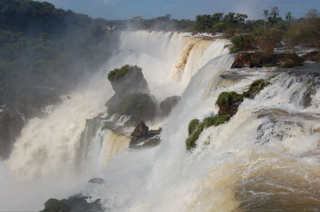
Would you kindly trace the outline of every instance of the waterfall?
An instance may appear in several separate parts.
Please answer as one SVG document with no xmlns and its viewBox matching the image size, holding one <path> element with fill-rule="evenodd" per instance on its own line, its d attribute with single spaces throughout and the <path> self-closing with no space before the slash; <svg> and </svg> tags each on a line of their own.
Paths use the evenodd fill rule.
<svg viewBox="0 0 320 212">
<path fill-rule="evenodd" d="M 119 50 L 109 62 L 110 69 L 117 68 L 127 64 L 132 64 L 137 65 L 142 68 L 143 73 L 148 83 L 152 94 L 158 99 L 162 100 L 169 96 L 177 95 L 181 94 L 193 75 L 202 67 L 212 59 L 220 55 L 227 54 L 229 49 L 224 47 L 229 42 L 225 39 L 221 39 L 205 40 L 200 37 L 194 37 L 191 33 L 181 32 L 166 32 L 144 31 L 122 32 L 120 36 Z"/>
<path fill-rule="evenodd" d="M 182 32 L 126 31 L 120 34 L 118 49 L 99 74 L 93 77 L 89 85 L 61 98 L 64 102 L 52 110 L 46 118 L 30 120 L 16 143 L 10 158 L 0 166 L 0 171 L 3 177 L 2 187 L 6 189 L 0 195 L 19 202 L 0 200 L 0 209 L 11 210 L 41 210 L 45 201 L 52 197 L 62 199 L 79 191 L 91 197 L 90 202 L 99 199 L 107 211 L 266 211 L 316 211 L 320 209 L 319 143 L 320 139 L 319 86 L 320 79 L 316 73 L 319 69 L 318 64 L 307 64 L 303 67 L 288 70 L 272 68 L 248 69 L 230 69 L 235 56 L 228 54 L 227 40 L 215 38 L 205 38 Z M 128 149 L 130 129 L 120 135 L 113 131 L 104 128 L 106 121 L 117 118 L 108 116 L 105 112 L 104 104 L 113 93 L 106 79 L 107 72 L 126 64 L 140 66 L 147 81 L 151 92 L 159 103 L 168 96 L 181 95 L 181 100 L 167 119 L 149 124 L 162 128 L 160 145 L 150 148 Z M 226 91 L 244 92 L 253 81 L 258 79 L 266 79 L 271 83 L 252 99 L 245 98 L 238 108 L 238 112 L 226 123 L 215 127 L 208 127 L 201 133 L 194 149 L 187 151 L 185 142 L 188 136 L 188 126 L 190 121 L 196 118 L 200 120 L 218 114 L 218 107 L 215 103 L 220 93 Z M 86 183 L 91 177 L 98 177 L 104 180 L 103 184 Z M 29 197 L 27 193 L 32 191 L 34 198 Z"/>
</svg>

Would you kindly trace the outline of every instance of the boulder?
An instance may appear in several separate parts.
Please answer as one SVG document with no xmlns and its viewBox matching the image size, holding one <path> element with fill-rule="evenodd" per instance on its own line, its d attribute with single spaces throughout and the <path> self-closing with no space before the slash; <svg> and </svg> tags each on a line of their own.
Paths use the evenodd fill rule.
<svg viewBox="0 0 320 212">
<path fill-rule="evenodd" d="M 105 181 L 103 179 L 99 178 L 93 178 L 88 181 L 89 183 L 98 184 L 104 184 Z"/>
<path fill-rule="evenodd" d="M 167 116 L 170 115 L 171 112 L 174 107 L 178 104 L 181 99 L 181 97 L 179 96 L 172 96 L 165 99 L 165 100 L 160 103 L 160 108 L 163 116 Z"/>
<path fill-rule="evenodd" d="M 218 115 L 227 115 L 230 119 L 238 110 L 238 108 L 241 103 L 243 100 L 243 95 L 235 92 L 222 92 L 218 97 L 216 103 L 219 107 Z"/>
<path fill-rule="evenodd" d="M 45 208 L 39 212 L 102 212 L 103 208 L 101 204 L 99 199 L 94 202 L 88 203 L 87 200 L 90 197 L 84 196 L 82 194 L 79 194 L 72 196 L 67 199 L 58 200 L 53 198 L 50 199 L 45 202 Z"/>
<path fill-rule="evenodd" d="M 131 134 L 131 136 L 136 138 L 140 138 L 144 137 L 148 135 L 149 127 L 145 125 L 146 124 L 142 121 L 138 124 L 137 125 L 134 130 Z"/>
<path fill-rule="evenodd" d="M 138 123 L 142 120 L 151 120 L 154 118 L 156 110 L 156 106 L 154 98 L 151 94 L 146 81 L 142 73 L 142 69 L 136 66 L 125 65 L 120 69 L 115 69 L 109 73 L 108 78 L 111 83 L 113 89 L 115 93 L 105 104 L 108 109 L 108 114 L 111 115 L 117 114 L 122 115 L 127 115 L 132 117 L 129 122 L 134 124 Z"/>
<path fill-rule="evenodd" d="M 254 68 L 254 67 L 258 68 L 265 67 L 276 66 L 284 68 L 291 68 L 297 66 L 302 66 L 304 61 L 303 59 L 295 54 L 274 54 L 268 55 L 261 52 L 256 52 L 252 53 L 246 52 L 242 52 L 238 54 L 237 55 L 231 67 L 232 68 Z"/>
<path fill-rule="evenodd" d="M 131 134 L 130 146 L 131 148 L 138 147 L 135 145 L 142 143 L 141 147 L 142 145 L 143 147 L 150 146 L 154 146 L 158 144 L 159 144 L 160 140 L 158 136 L 160 133 L 162 129 L 160 128 L 157 130 L 149 130 L 149 127 L 145 125 L 146 124 L 142 121 L 139 123 L 138 123 L 134 130 Z"/>
</svg>

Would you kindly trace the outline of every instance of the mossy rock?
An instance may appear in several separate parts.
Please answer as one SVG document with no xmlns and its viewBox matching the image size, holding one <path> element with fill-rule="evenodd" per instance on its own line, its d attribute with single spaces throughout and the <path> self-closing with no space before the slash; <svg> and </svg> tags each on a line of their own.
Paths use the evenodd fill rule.
<svg viewBox="0 0 320 212">
<path fill-rule="evenodd" d="M 198 128 L 194 131 L 193 132 L 187 139 L 186 142 L 186 147 L 188 151 L 196 147 L 196 142 L 198 139 L 200 135 L 204 129 L 204 124 L 200 124 Z"/>
<path fill-rule="evenodd" d="M 217 115 L 215 116 L 206 118 L 200 123 L 198 119 L 193 119 L 189 124 L 189 129 L 188 127 L 189 135 L 189 136 L 186 141 L 186 147 L 188 151 L 196 147 L 196 142 L 204 129 L 213 126 L 217 126 L 226 122 L 229 120 L 229 116 L 227 115 Z"/>
<path fill-rule="evenodd" d="M 230 117 L 231 117 L 237 112 L 238 108 L 238 107 L 243 100 L 243 95 L 235 92 L 222 92 L 218 97 L 216 103 L 219 107 L 218 115 L 227 115 Z"/>
<path fill-rule="evenodd" d="M 68 200 L 67 199 L 59 200 L 52 198 L 48 200 L 47 200 L 44 205 L 45 205 L 45 209 L 39 212 L 69 212 L 71 210 L 71 206 Z"/>
<path fill-rule="evenodd" d="M 219 107 L 223 105 L 229 105 L 227 106 L 231 105 L 234 101 L 241 101 L 242 103 L 243 99 L 243 95 L 241 94 L 239 94 L 233 91 L 234 92 L 223 92 L 219 95 L 217 100 L 216 103 Z"/>
<path fill-rule="evenodd" d="M 134 120 L 139 120 L 137 121 L 144 120 L 149 120 L 153 119 L 154 115 L 155 115 L 156 105 L 148 94 L 138 93 L 134 93 L 126 96 L 125 97 L 122 102 L 118 105 L 118 111 L 115 112 L 122 115 L 131 115 Z"/>
<path fill-rule="evenodd" d="M 262 90 L 267 86 L 271 84 L 269 81 L 263 79 L 259 79 L 252 82 L 252 83 L 249 88 L 248 91 L 244 92 L 243 95 L 248 98 L 253 98 Z"/>
<path fill-rule="evenodd" d="M 200 123 L 201 122 L 197 119 L 194 119 L 190 121 L 188 129 L 188 134 L 190 135 L 199 127 Z"/>
<path fill-rule="evenodd" d="M 127 65 L 122 66 L 119 70 L 119 68 L 117 68 L 109 72 L 108 76 L 108 80 L 111 81 L 113 81 L 117 79 L 121 78 L 126 75 L 127 72 L 132 70 L 137 69 L 141 70 L 141 68 L 137 66 L 132 66 L 127 64 Z"/>
<path fill-rule="evenodd" d="M 222 114 L 218 115 L 212 117 L 209 117 L 204 119 L 203 124 L 204 124 L 206 128 L 213 126 L 217 126 L 226 122 L 230 119 L 228 115 Z"/>
</svg>

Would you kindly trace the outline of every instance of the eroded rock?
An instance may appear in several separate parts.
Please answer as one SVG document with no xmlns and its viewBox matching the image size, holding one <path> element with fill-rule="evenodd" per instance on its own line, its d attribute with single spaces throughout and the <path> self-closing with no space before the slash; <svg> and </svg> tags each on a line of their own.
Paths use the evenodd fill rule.
<svg viewBox="0 0 320 212">
<path fill-rule="evenodd" d="M 181 99 L 181 97 L 179 96 L 172 96 L 165 99 L 165 100 L 160 103 L 160 108 L 163 116 L 167 116 L 170 115 L 171 112 L 174 107 L 178 104 Z"/>
<path fill-rule="evenodd" d="M 270 67 L 271 66 L 276 66 L 284 68 L 290 68 L 298 66 L 302 66 L 304 61 L 302 58 L 295 54 L 274 54 L 268 55 L 261 52 L 256 52 L 252 53 L 246 52 L 242 52 L 238 54 L 237 55 L 231 67 L 232 68 L 255 68 L 253 67 L 260 68 L 266 66 Z"/>
<path fill-rule="evenodd" d="M 45 209 L 39 212 L 102 212 L 103 208 L 100 202 L 100 199 L 90 203 L 87 200 L 89 197 L 81 195 L 82 194 L 79 194 L 72 196 L 67 199 L 58 200 L 53 198 L 50 199 L 45 202 Z"/>
<path fill-rule="evenodd" d="M 131 116 L 131 120 L 127 123 L 132 123 L 133 125 L 140 122 L 142 120 L 151 120 L 154 118 L 156 111 L 156 106 L 154 98 L 150 93 L 147 82 L 144 77 L 142 73 L 142 69 L 136 66 L 125 65 L 120 69 L 115 69 L 109 73 L 108 78 L 111 83 L 113 90 L 114 88 L 115 93 L 105 104 L 108 109 L 108 114 L 111 115 L 115 114 Z"/>
</svg>

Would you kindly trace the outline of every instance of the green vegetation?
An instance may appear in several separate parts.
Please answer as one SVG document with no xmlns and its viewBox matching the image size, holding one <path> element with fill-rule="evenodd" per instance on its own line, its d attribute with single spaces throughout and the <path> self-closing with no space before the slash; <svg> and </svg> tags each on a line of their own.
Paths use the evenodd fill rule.
<svg viewBox="0 0 320 212">
<path fill-rule="evenodd" d="M 186 147 L 188 151 L 191 150 L 191 149 L 196 147 L 196 142 L 198 139 L 200 135 L 204 129 L 204 125 L 202 124 L 200 124 L 196 130 L 187 138 L 186 143 Z"/>
<path fill-rule="evenodd" d="M 313 83 L 314 81 L 314 79 L 308 79 L 306 82 L 307 85 Z"/>
<path fill-rule="evenodd" d="M 83 14 L 78 14 L 68 10 L 56 9 L 52 3 L 28 0 L 6 0 L 0 2 L 0 105 L 6 104 L 9 107 L 16 108 L 21 112 L 25 114 L 27 118 L 32 117 L 38 113 L 36 111 L 47 105 L 56 103 L 59 99 L 58 96 L 66 92 L 82 80 L 87 74 L 88 70 L 93 71 L 108 58 L 108 54 L 98 46 L 107 43 L 104 35 L 106 32 L 104 27 L 109 23 L 105 20 L 101 19 L 93 19 Z"/>
<path fill-rule="evenodd" d="M 111 81 L 113 81 L 120 78 L 124 76 L 128 71 L 136 69 L 140 69 L 141 71 L 141 68 L 137 66 L 131 66 L 127 64 L 128 65 L 125 65 L 119 69 L 120 68 L 117 68 L 109 72 L 108 76 L 108 80 Z"/>
<path fill-rule="evenodd" d="M 196 147 L 196 142 L 204 129 L 213 126 L 217 126 L 226 122 L 229 120 L 229 116 L 224 114 L 222 115 L 217 115 L 212 117 L 208 117 L 206 118 L 200 123 L 198 119 L 194 119 L 190 121 L 189 126 L 188 133 L 189 131 L 189 136 L 186 140 L 186 147 L 188 151 Z"/>
<path fill-rule="evenodd" d="M 154 115 L 154 112 L 156 107 L 150 96 L 147 94 L 138 93 L 134 93 L 126 96 L 123 100 L 119 105 L 119 114 L 131 115 L 134 117 L 132 118 L 139 117 L 145 117 L 143 116 L 149 117 Z"/>
<path fill-rule="evenodd" d="M 206 118 L 203 120 L 203 124 L 204 124 L 206 128 L 213 126 L 217 126 L 226 122 L 229 120 L 229 116 L 225 114 L 223 114 L 219 115 L 221 114 L 211 117 Z"/>
<path fill-rule="evenodd" d="M 188 130 L 188 134 L 190 135 L 199 127 L 200 123 L 201 122 L 197 119 L 193 119 L 189 124 Z"/>
<path fill-rule="evenodd" d="M 62 212 L 66 212 L 71 210 L 70 202 L 66 199 L 59 200 L 52 198 L 48 200 L 47 200 L 45 204 L 45 209 L 40 212 L 55 212 L 57 211 Z"/>
<path fill-rule="evenodd" d="M 249 87 L 249 89 L 245 92 L 243 94 L 245 97 L 252 98 L 256 95 L 267 86 L 271 84 L 269 81 L 262 79 L 257 80 L 253 81 Z"/>
<path fill-rule="evenodd" d="M 270 76 L 266 79 L 269 80 L 270 80 L 277 77 L 279 74 L 274 74 Z"/>
<path fill-rule="evenodd" d="M 249 87 L 247 91 L 243 92 L 243 94 L 239 94 L 233 91 L 231 92 L 223 92 L 217 97 L 216 103 L 219 107 L 218 115 L 212 116 L 206 118 L 200 123 L 198 119 L 194 119 L 190 121 L 188 129 L 189 136 L 186 140 L 186 147 L 188 151 L 196 147 L 196 142 L 204 129 L 213 126 L 218 126 L 227 122 L 237 111 L 240 104 L 244 99 L 244 97 L 250 98 L 254 98 L 254 96 L 267 86 L 271 84 L 268 80 L 260 79 L 253 82 Z M 278 75 L 276 74 L 268 78 L 270 79 Z"/>
<path fill-rule="evenodd" d="M 243 35 L 238 35 L 234 36 L 231 40 L 232 44 L 233 44 L 230 50 L 231 54 L 232 53 L 242 50 L 240 51 L 247 51 L 254 50 L 255 48 L 253 45 L 254 41 L 254 37 L 250 34 L 241 34 Z"/>
<path fill-rule="evenodd" d="M 232 104 L 233 100 L 238 100 L 242 102 L 243 100 L 243 95 L 239 94 L 235 92 L 222 92 L 218 97 L 216 103 L 219 107 L 220 107 L 224 105 L 229 106 Z"/>
</svg>

